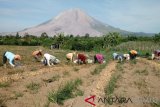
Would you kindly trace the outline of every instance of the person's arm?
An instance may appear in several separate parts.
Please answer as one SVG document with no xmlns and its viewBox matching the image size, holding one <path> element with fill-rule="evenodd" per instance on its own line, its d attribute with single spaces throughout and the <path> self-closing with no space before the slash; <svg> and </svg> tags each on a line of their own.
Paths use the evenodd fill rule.
<svg viewBox="0 0 160 107">
<path fill-rule="evenodd" d="M 14 57 L 13 59 L 9 59 L 9 62 L 12 67 L 15 67 L 14 63 L 13 65 Z"/>
<path fill-rule="evenodd" d="M 40 52 L 39 55 L 42 56 L 42 52 Z"/>
<path fill-rule="evenodd" d="M 50 63 L 50 58 L 46 58 L 47 62 L 47 65 L 50 66 L 51 66 Z"/>
</svg>

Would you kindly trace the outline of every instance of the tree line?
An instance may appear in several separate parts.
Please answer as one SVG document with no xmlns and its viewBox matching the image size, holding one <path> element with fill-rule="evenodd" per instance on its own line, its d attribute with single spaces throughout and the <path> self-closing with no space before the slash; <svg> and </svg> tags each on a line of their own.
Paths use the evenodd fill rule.
<svg viewBox="0 0 160 107">
<path fill-rule="evenodd" d="M 42 33 L 40 37 L 35 36 L 33 35 L 25 34 L 22 38 L 17 32 L 16 36 L 10 35 L 8 35 L 4 36 L 0 35 L 0 45 L 12 45 L 29 46 L 41 46 L 50 47 L 51 44 L 59 44 L 61 49 L 79 50 L 85 51 L 100 50 L 104 48 L 114 47 L 115 46 L 123 42 L 134 41 L 152 41 L 158 43 L 160 43 L 160 33 L 153 35 L 155 36 L 150 37 L 131 35 L 125 36 L 120 34 L 116 32 L 111 33 L 104 35 L 100 37 L 90 37 L 89 33 L 84 36 L 82 36 L 76 35 L 78 36 L 70 35 L 65 35 L 62 33 L 57 34 L 52 37 L 48 36 L 46 32 Z"/>
</svg>

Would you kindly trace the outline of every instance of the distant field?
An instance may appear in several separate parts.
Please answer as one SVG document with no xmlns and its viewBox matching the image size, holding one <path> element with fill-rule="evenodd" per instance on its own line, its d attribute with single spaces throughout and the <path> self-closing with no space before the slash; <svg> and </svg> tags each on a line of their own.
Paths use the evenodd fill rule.
<svg viewBox="0 0 160 107">
<path fill-rule="evenodd" d="M 155 42 L 143 41 L 129 41 L 131 42 L 126 42 L 125 44 L 125 42 L 117 46 L 112 48 L 112 50 L 125 52 L 129 52 L 128 51 L 133 49 L 139 51 L 140 53 L 144 53 L 147 52 L 151 53 L 155 50 L 160 49 L 160 44 L 154 43 Z"/>
</svg>

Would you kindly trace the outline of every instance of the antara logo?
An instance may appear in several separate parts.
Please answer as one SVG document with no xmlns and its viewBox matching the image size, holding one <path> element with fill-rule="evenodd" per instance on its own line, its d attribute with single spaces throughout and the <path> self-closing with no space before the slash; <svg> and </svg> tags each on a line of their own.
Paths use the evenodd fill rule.
<svg viewBox="0 0 160 107">
<path fill-rule="evenodd" d="M 86 102 L 94 106 L 97 106 L 94 104 L 95 98 L 97 96 L 94 95 L 90 97 L 85 99 L 85 103 Z"/>
</svg>

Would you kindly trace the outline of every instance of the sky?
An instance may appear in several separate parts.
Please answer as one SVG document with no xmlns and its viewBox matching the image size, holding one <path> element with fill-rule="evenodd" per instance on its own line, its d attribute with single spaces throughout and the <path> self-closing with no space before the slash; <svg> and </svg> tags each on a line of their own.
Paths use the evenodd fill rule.
<svg viewBox="0 0 160 107">
<path fill-rule="evenodd" d="M 100 21 L 106 24 L 125 30 L 135 32 L 157 33 L 159 33 L 160 31 L 160 0 L 0 0 L 0 32 L 15 32 L 20 31 L 26 28 L 35 26 L 40 24 L 53 18 L 59 14 L 59 13 L 69 9 L 79 8 L 81 9 L 91 16 Z"/>
</svg>

